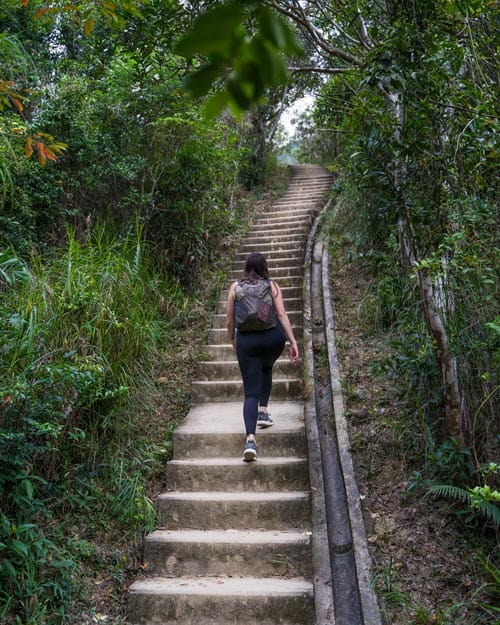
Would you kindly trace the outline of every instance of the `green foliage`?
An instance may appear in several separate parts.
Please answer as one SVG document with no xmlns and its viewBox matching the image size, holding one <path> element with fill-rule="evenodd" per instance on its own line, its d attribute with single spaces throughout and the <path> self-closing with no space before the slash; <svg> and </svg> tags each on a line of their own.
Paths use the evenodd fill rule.
<svg viewBox="0 0 500 625">
<path fill-rule="evenodd" d="M 26 259 L 29 255 L 34 245 L 46 246 L 49 242 L 54 231 L 54 225 L 62 222 L 63 216 L 67 216 L 64 206 L 61 205 L 62 193 L 59 164 L 55 166 L 50 164 L 43 168 L 31 159 L 22 157 L 11 163 L 10 170 L 13 187 L 6 200 L 0 213 L 0 222 L 3 226 L 0 231 L 0 243 L 2 247 L 11 246 Z"/>
<path fill-rule="evenodd" d="M 44 167 L 48 161 L 55 162 L 67 147 L 64 143 L 55 141 L 53 137 L 35 127 L 31 113 L 35 91 L 30 84 L 39 78 L 35 65 L 18 34 L 12 27 L 9 6 L 0 10 L 0 65 L 2 73 L 0 75 L 0 209 L 15 190 L 16 186 L 12 170 L 17 164 L 20 158 L 36 155 L 39 165 Z M 30 32 L 29 36 L 35 39 L 42 35 Z M 4 20 L 7 28 L 3 29 Z"/>
<path fill-rule="evenodd" d="M 498 439 L 498 419 L 495 413 L 498 384 L 498 336 L 491 324 L 496 314 L 498 283 L 497 266 L 498 177 L 490 169 L 498 147 L 494 107 L 498 70 L 491 36 L 495 26 L 485 3 L 451 8 L 449 3 L 422 3 L 413 7 L 403 2 L 385 16 L 385 31 L 373 30 L 375 45 L 368 56 L 365 74 L 350 70 L 324 84 L 313 115 L 317 127 L 335 130 L 336 167 L 341 173 L 340 200 L 349 203 L 353 254 L 370 265 L 377 281 L 361 312 L 381 325 L 391 324 L 398 334 L 393 343 L 397 354 L 392 365 L 404 385 L 404 394 L 425 418 L 425 427 L 441 445 L 450 433 L 443 427 L 444 398 L 440 355 L 419 311 L 419 295 L 412 268 L 401 267 L 405 239 L 411 241 L 411 253 L 431 278 L 435 291 L 437 309 L 443 320 L 474 429 L 470 444 L 480 464 L 492 458 Z M 476 18 L 470 23 L 460 12 L 476 12 Z M 464 19 L 467 23 L 467 35 L 459 35 Z M 401 116 L 394 116 L 398 106 Z"/>
<path fill-rule="evenodd" d="M 51 217 L 53 232 L 57 235 L 69 217 L 81 232 L 102 219 L 122 230 L 133 227 L 137 212 L 146 236 L 164 250 L 165 268 L 177 275 L 187 284 L 211 261 L 211 253 L 233 226 L 237 217 L 236 203 L 239 169 L 246 156 L 237 136 L 238 128 L 233 122 L 220 122 L 207 127 L 195 106 L 186 102 L 180 91 L 180 81 L 177 76 L 182 69 L 178 59 L 152 52 L 145 59 L 118 47 L 112 56 L 106 69 L 98 78 L 67 76 L 60 81 L 58 90 L 40 116 L 40 123 L 53 132 L 65 136 L 71 151 L 54 173 L 53 204 L 44 206 L 35 195 L 31 197 L 32 211 L 43 224 L 46 215 Z M 48 187 L 43 197 L 46 203 L 51 198 Z M 18 194 L 16 205 L 22 200 Z"/>
<path fill-rule="evenodd" d="M 14 255 L 8 250 L 2 250 L 0 253 L 0 288 L 12 287 L 21 282 L 26 282 L 30 281 L 32 277 L 26 264 Z"/>
<path fill-rule="evenodd" d="M 159 314 L 160 300 L 160 284 L 154 276 L 144 282 L 147 261 L 143 261 L 141 244 L 130 239 L 106 245 L 101 236 L 84 246 L 71 237 L 68 251 L 49 270 L 40 264 L 32 266 L 32 280 L 14 289 L 15 300 L 10 300 L 10 289 L 3 295 L 1 327 L 3 347 L 0 362 L 7 375 L 3 379 L 4 394 L 10 398 L 3 410 L 3 416 L 15 430 L 19 419 L 26 424 L 18 432 L 29 439 L 39 440 L 46 454 L 52 451 L 52 439 L 80 440 L 81 429 L 90 417 L 97 417 L 101 404 L 119 398 L 128 388 L 127 378 L 148 370 L 145 349 L 151 364 L 154 358 L 156 344 L 163 330 Z M 169 290 L 170 306 L 173 310 L 183 299 L 173 284 Z M 20 440 L 12 439 L 14 445 L 29 455 L 31 449 Z M 11 266 L 17 262 L 11 257 Z"/>
<path fill-rule="evenodd" d="M 488 486 L 476 487 L 467 490 L 458 487 L 442 484 L 431 486 L 428 490 L 428 494 L 444 497 L 467 504 L 469 509 L 487 518 L 494 524 L 500 526 L 500 508 L 498 504 L 500 501 L 500 492 L 492 489 Z"/>
<path fill-rule="evenodd" d="M 62 622 L 65 616 L 64 605 L 70 603 L 76 593 L 72 578 L 72 574 L 75 567 L 73 562 L 67 558 L 67 554 L 63 547 L 58 547 L 44 535 L 43 531 L 34 523 L 25 523 L 13 524 L 0 510 L 0 551 L 2 558 L 0 565 L 0 619 L 2 623 L 22 623 L 28 625 L 38 625 L 43 622 L 51 625 Z M 30 481 L 26 479 L 19 484 L 19 491 L 25 491 L 17 496 L 20 501 L 24 501 L 29 509 L 33 494 L 33 487 Z"/>
<path fill-rule="evenodd" d="M 6 0 L 0 7 L 0 61 L 13 85 L 0 84 L 0 180 L 3 202 L 0 214 L 0 617 L 1 625 L 60 625 L 81 620 L 80 611 L 91 613 L 85 593 L 94 590 L 96 573 L 111 577 L 119 595 L 135 560 L 123 554 L 157 523 L 149 485 L 171 453 L 172 425 L 189 407 L 188 383 L 196 341 L 191 339 L 205 322 L 196 298 L 209 282 L 213 298 L 223 279 L 216 262 L 242 216 L 241 183 L 261 181 L 262 162 L 254 163 L 254 154 L 267 161 L 256 126 L 224 116 L 207 125 L 199 104 L 187 101 L 181 86 L 188 64 L 169 50 L 192 18 L 181 3 L 159 0 L 137 3 L 120 3 L 114 8 L 101 2 L 53 3 L 31 0 L 23 8 L 17 0 Z M 268 39 L 288 37 L 287 29 L 257 10 Z M 49 135 L 61 138 L 69 146 L 56 165 L 52 163 Z M 101 542 L 113 541 L 113 553 L 101 554 Z M 256 43 L 250 49 L 255 56 L 269 54 Z M 43 170 L 38 167 L 31 153 L 47 163 Z"/>
<path fill-rule="evenodd" d="M 137 235 L 118 240 L 109 239 L 100 230 L 85 243 L 78 242 L 70 232 L 68 248 L 48 264 L 34 258 L 29 269 L 7 250 L 1 254 L 0 333 L 2 348 L 0 355 L 0 497 L 2 502 L 0 546 L 2 550 L 0 612 L 5 623 L 16 623 L 15 614 L 26 623 L 62 623 L 77 592 L 72 583 L 77 556 L 65 548 L 66 535 L 49 530 L 53 516 L 68 512 L 109 519 L 133 533 L 152 529 L 156 515 L 145 489 L 145 483 L 165 454 L 163 447 L 143 441 L 139 398 L 152 383 L 162 341 L 175 327 L 188 302 L 177 282 L 161 279 L 151 263 L 151 256 Z M 128 440 L 138 436 L 133 452 L 128 452 Z"/>
<path fill-rule="evenodd" d="M 215 117 L 227 104 L 237 116 L 257 102 L 262 104 L 266 88 L 285 83 L 287 78 L 287 67 L 284 55 L 299 55 L 302 49 L 289 24 L 274 12 L 256 1 L 242 3 L 236 0 L 231 0 L 217 5 L 196 19 L 189 33 L 181 39 L 176 48 L 178 54 L 191 58 L 201 55 L 209 60 L 205 65 L 187 77 L 184 88 L 194 97 L 200 97 L 210 92 L 213 85 L 222 77 L 223 88 L 218 90 L 206 104 L 208 116 Z M 249 33 L 245 27 L 246 20 L 252 25 Z"/>
</svg>

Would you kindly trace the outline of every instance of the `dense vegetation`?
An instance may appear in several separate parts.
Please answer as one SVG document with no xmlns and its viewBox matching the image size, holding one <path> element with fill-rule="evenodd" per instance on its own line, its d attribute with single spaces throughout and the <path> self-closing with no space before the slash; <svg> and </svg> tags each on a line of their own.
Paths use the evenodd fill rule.
<svg viewBox="0 0 500 625">
<path fill-rule="evenodd" d="M 372 322 L 391 329 L 395 357 L 384 366 L 400 380 L 402 410 L 407 411 L 414 450 L 424 450 L 410 483 L 420 497 L 431 488 L 462 503 L 464 525 L 488 550 L 498 526 L 498 379 L 500 320 L 498 316 L 498 60 L 495 40 L 499 26 L 492 1 L 350 3 L 316 0 L 303 7 L 295 1 L 228 2 L 205 15 L 181 41 L 199 11 L 218 3 L 168 0 L 61 3 L 41 0 L 4 0 L 0 10 L 0 622 L 31 625 L 92 621 L 92 580 L 97 575 L 108 593 L 118 593 L 137 563 L 127 551 L 155 522 L 150 496 L 152 480 L 168 456 L 171 428 L 189 406 L 189 372 L 207 320 L 198 300 L 211 301 L 221 284 L 223 258 L 230 248 L 230 237 L 248 217 L 251 193 L 260 193 L 270 166 L 270 149 L 281 107 L 306 87 L 316 90 L 316 104 L 299 137 L 303 158 L 320 162 L 336 170 L 335 201 L 349 215 L 345 227 L 350 253 L 364 260 L 373 277 L 373 292 L 363 307 Z M 284 54 L 294 55 L 295 73 L 285 88 Z M 498 593 L 498 576 L 493 553 L 484 564 Z M 192 67 L 200 73 L 186 80 L 197 100 L 189 100 L 181 87 Z M 199 53 L 208 61 L 199 71 Z"/>
<path fill-rule="evenodd" d="M 407 497 L 445 497 L 455 504 L 459 522 L 469 539 L 464 558 L 481 562 L 484 584 L 476 589 L 487 594 L 463 623 L 498 623 L 499 571 L 498 528 L 500 523 L 499 406 L 498 227 L 499 222 L 498 129 L 499 64 L 494 42 L 500 25 L 491 3 L 400 2 L 396 3 L 364 3 L 366 10 L 356 28 L 347 26 L 343 34 L 331 15 L 319 10 L 321 2 L 312 2 L 307 22 L 318 29 L 316 40 L 322 43 L 317 66 L 336 70 L 333 76 L 317 86 L 315 108 L 301 121 L 302 157 L 332 166 L 338 175 L 334 191 L 336 211 L 331 231 L 336 245 L 331 254 L 339 254 L 339 240 L 354 266 L 361 266 L 372 275 L 371 290 L 359 308 L 365 323 L 387 329 L 391 342 L 391 358 L 373 364 L 399 383 L 399 408 L 405 416 L 394 420 L 394 437 L 404 439 L 408 469 Z M 436 621 L 427 612 L 414 622 L 458 622 L 443 611 Z M 333 42 L 357 58 L 344 60 L 333 49 Z"/>
<path fill-rule="evenodd" d="M 353 253 L 361 255 L 376 277 L 371 311 L 380 324 L 389 325 L 396 331 L 396 359 L 390 366 L 405 381 L 403 398 L 414 398 L 420 408 L 422 435 L 435 456 L 444 447 L 456 456 L 456 465 L 433 476 L 455 485 L 467 483 L 484 486 L 498 469 L 494 464 L 498 435 L 498 280 L 498 178 L 495 174 L 498 161 L 497 108 L 499 75 L 493 41 L 499 25 L 487 2 L 456 5 L 425 3 L 396 3 L 386 15 L 378 14 L 378 27 L 370 30 L 371 37 L 382 38 L 381 27 L 384 23 L 383 41 L 367 55 L 364 75 L 351 65 L 321 87 L 303 145 L 305 155 L 333 165 L 340 174 L 335 192 L 340 206 L 349 204 Z M 499 521 L 493 506 L 490 513 Z"/>
<path fill-rule="evenodd" d="M 0 142 L 1 201 L 0 218 L 0 622 L 33 625 L 82 621 L 81 612 L 91 620 L 97 608 L 92 593 L 119 596 L 128 571 L 138 566 L 139 538 L 156 524 L 151 482 L 170 454 L 170 432 L 189 407 L 189 375 L 208 320 L 200 299 L 210 302 L 222 285 L 221 259 L 230 249 L 230 238 L 255 204 L 251 199 L 262 192 L 256 182 L 265 179 L 266 157 L 255 158 L 255 145 L 262 143 L 249 118 L 238 122 L 226 115 L 207 125 L 198 106 L 179 89 L 188 64 L 170 51 L 175 37 L 189 24 L 190 14 L 171 3 L 159 2 L 144 6 L 140 18 L 134 11 L 102 14 L 97 4 L 87 3 L 87 14 L 61 10 L 44 14 L 45 2 L 34 2 L 22 7 L 20 2 L 3 2 L 0 11 Z M 102 579 L 104 591 L 95 585 L 96 578 Z"/>
</svg>

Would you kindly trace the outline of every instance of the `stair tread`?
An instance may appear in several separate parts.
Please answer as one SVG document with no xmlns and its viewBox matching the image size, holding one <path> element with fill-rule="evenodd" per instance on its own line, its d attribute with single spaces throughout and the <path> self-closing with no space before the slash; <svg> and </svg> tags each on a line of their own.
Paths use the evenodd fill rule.
<svg viewBox="0 0 500 625">
<path fill-rule="evenodd" d="M 259 596 L 284 596 L 300 594 L 311 594 L 313 590 L 312 582 L 304 578 L 281 578 L 269 577 L 265 578 L 247 577 L 224 577 L 154 577 L 134 582 L 130 588 L 131 593 L 138 592 L 145 594 L 177 595 L 179 594 L 219 596 L 229 595 Z"/>
<path fill-rule="evenodd" d="M 228 457 L 210 457 L 206 458 L 198 457 L 196 458 L 178 459 L 170 460 L 169 465 L 175 465 L 194 466 L 198 465 L 205 466 L 219 466 L 223 465 L 232 466 L 248 466 L 249 470 L 255 465 L 252 463 L 243 464 L 241 457 L 234 458 Z M 258 465 L 281 465 L 300 464 L 307 461 L 306 457 L 290 456 L 275 456 L 271 457 L 259 458 Z"/>
<path fill-rule="evenodd" d="M 258 502 L 273 501 L 298 501 L 308 499 L 310 494 L 309 491 L 278 491 L 256 492 L 222 491 L 171 491 L 159 495 L 159 499 L 182 500 L 188 500 L 197 502 L 206 501 L 229 502 L 236 501 L 249 502 L 260 501 Z"/>
<path fill-rule="evenodd" d="M 209 385 L 214 385 L 237 384 L 242 384 L 241 378 L 237 380 L 233 379 L 234 380 L 194 380 L 192 384 Z M 284 378 L 273 378 L 273 385 L 279 384 L 281 382 L 285 382 L 298 381 L 302 382 L 302 377 L 290 377 Z"/>
<path fill-rule="evenodd" d="M 309 542 L 310 538 L 310 532 L 304 531 L 255 530 L 215 529 L 199 530 L 187 529 L 173 530 L 159 529 L 150 533 L 146 539 L 149 542 L 168 542 L 189 543 L 196 542 L 214 544 L 253 544 L 257 545 L 264 544 L 293 544 L 301 542 Z"/>
<path fill-rule="evenodd" d="M 179 434 L 188 433 L 192 434 L 213 433 L 221 434 L 233 432 L 240 433 L 243 438 L 242 401 L 232 402 L 211 402 L 198 405 L 193 407 L 182 425 L 175 430 Z M 289 401 L 274 401 L 270 403 L 270 412 L 274 422 L 273 427 L 266 430 L 262 435 L 270 431 L 280 431 L 286 432 L 304 429 L 303 414 L 304 401 Z"/>
</svg>

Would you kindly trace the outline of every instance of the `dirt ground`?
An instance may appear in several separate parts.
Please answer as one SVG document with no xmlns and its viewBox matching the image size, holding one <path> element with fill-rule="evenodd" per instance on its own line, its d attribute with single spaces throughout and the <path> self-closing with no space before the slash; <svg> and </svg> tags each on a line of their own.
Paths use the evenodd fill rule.
<svg viewBox="0 0 500 625">
<path fill-rule="evenodd" d="M 412 492 L 411 475 L 423 464 L 424 450 L 418 448 L 418 421 L 409 414 L 396 385 L 379 364 L 390 356 L 388 335 L 370 323 L 363 311 L 365 298 L 370 289 L 370 281 L 360 268 L 341 259 L 332 260 L 331 287 L 335 313 L 336 338 L 354 461 L 359 489 L 363 502 L 376 591 L 386 625 L 459 625 L 500 624 L 500 614 L 493 608 L 495 600 L 481 565 L 481 550 L 478 546 L 479 537 L 467 537 L 457 522 L 451 506 L 448 502 L 427 497 L 417 490 Z"/>
</svg>

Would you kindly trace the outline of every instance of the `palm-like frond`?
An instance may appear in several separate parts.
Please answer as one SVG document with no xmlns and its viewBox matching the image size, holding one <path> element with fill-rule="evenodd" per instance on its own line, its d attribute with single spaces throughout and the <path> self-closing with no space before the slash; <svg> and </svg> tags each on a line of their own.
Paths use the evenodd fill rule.
<svg viewBox="0 0 500 625">
<path fill-rule="evenodd" d="M 458 487 L 450 485 L 441 484 L 432 486 L 428 489 L 427 494 L 444 497 L 465 503 L 470 509 L 474 510 L 491 521 L 496 525 L 500 526 L 500 508 L 493 502 L 480 498 L 472 493 L 468 490 Z"/>
</svg>

